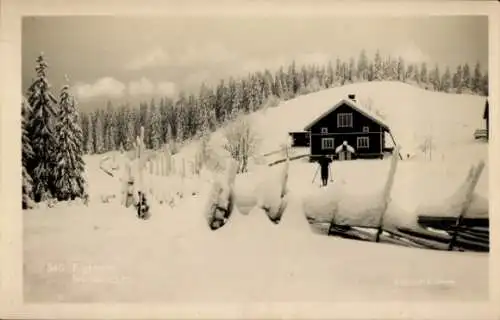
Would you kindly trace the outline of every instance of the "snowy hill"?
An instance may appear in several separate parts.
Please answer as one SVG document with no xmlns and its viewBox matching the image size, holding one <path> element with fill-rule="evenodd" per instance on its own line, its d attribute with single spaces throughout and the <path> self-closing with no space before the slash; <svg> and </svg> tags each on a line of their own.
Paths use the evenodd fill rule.
<svg viewBox="0 0 500 320">
<path fill-rule="evenodd" d="M 265 139 L 262 146 L 262 153 L 276 149 L 282 141 L 278 140 L 289 132 L 300 131 L 313 120 L 349 94 L 353 93 L 360 104 L 365 107 L 371 107 L 373 112 L 379 112 L 392 131 L 397 143 L 401 145 L 403 153 L 416 153 L 419 146 L 427 136 L 432 136 L 437 149 L 461 145 L 472 141 L 474 130 L 483 126 L 482 119 L 485 98 L 477 96 L 449 94 L 429 91 L 399 82 L 368 82 L 348 85 L 302 96 L 292 100 L 283 102 L 277 108 L 272 108 L 254 115 L 258 131 Z"/>
<path fill-rule="evenodd" d="M 320 208 L 336 197 L 350 194 L 349 201 L 340 202 L 340 207 L 363 201 L 383 188 L 390 161 L 370 160 L 335 162 L 332 167 L 334 182 L 327 188 L 320 189 L 311 181 L 317 168 L 314 164 L 299 161 L 291 162 L 288 176 L 288 204 L 280 224 L 273 225 L 261 210 L 252 206 L 274 196 L 283 165 L 253 167 L 250 173 L 236 177 L 235 191 L 247 214 L 234 213 L 227 225 L 215 232 L 209 230 L 203 213 L 209 194 L 211 175 L 145 179 L 151 188 L 171 194 L 183 191 L 172 206 L 152 201 L 152 219 L 145 221 L 136 219 L 134 209 L 120 205 L 121 183 L 99 169 L 100 156 L 90 156 L 86 158 L 90 197 L 89 207 L 76 203 L 60 203 L 52 208 L 41 207 L 24 213 L 24 289 L 26 301 L 105 302 L 242 302 L 325 301 L 421 300 L 486 299 L 488 294 L 488 255 L 463 252 L 443 252 L 363 242 L 320 236 L 311 232 L 304 215 L 304 201 L 309 199 Z M 384 115 L 404 153 L 415 153 L 415 157 L 399 163 L 391 195 L 393 200 L 387 214 L 389 218 L 406 224 L 415 222 L 415 209 L 422 203 L 440 202 L 455 190 L 465 177 L 470 166 L 481 159 L 487 161 L 487 145 L 473 141 L 472 132 L 480 126 L 484 99 L 480 97 L 429 92 L 400 83 L 381 82 L 349 85 L 303 96 L 251 115 L 257 132 L 263 138 L 259 154 L 278 149 L 290 131 L 299 131 L 311 120 L 350 93 L 355 93 L 360 103 L 371 99 L 372 107 Z M 476 190 L 481 199 L 476 199 L 476 207 L 487 213 L 488 172 L 487 164 Z M 429 133 L 437 149 L 431 161 L 418 154 L 418 146 Z M 197 147 L 196 141 L 185 146 L 176 156 L 178 166 L 181 158 L 191 159 Z M 211 137 L 214 149 L 222 155 L 220 130 Z M 356 219 L 356 208 L 349 207 L 342 219 Z M 101 203 L 102 196 L 117 194 L 107 203 Z"/>
<path fill-rule="evenodd" d="M 364 82 L 337 87 L 301 96 L 287 101 L 281 102 L 278 106 L 259 111 L 250 115 L 253 125 L 259 141 L 258 151 L 261 155 L 275 151 L 288 140 L 288 132 L 301 131 L 308 124 L 339 101 L 346 98 L 348 94 L 355 94 L 358 102 L 373 113 L 380 115 L 389 126 L 396 141 L 401 147 L 401 154 L 412 156 L 422 154 L 420 147 L 428 137 L 432 140 L 433 154 L 437 158 L 460 155 L 462 147 L 466 145 L 475 145 L 473 134 L 476 129 L 484 127 L 482 116 L 484 109 L 485 97 L 463 94 L 450 94 L 425 90 L 412 85 L 399 82 Z M 221 129 L 212 135 L 212 143 L 220 154 L 224 154 L 222 147 L 224 140 Z M 190 158 L 193 154 L 197 143 L 192 143 L 185 146 L 183 153 L 185 157 Z M 295 150 L 298 155 L 303 151 Z M 387 142 L 390 147 L 392 142 Z"/>
</svg>

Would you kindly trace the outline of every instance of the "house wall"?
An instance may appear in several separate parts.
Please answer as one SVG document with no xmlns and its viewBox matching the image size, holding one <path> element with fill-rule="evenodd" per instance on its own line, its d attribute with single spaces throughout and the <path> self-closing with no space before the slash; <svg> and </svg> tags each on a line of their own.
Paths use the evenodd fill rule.
<svg viewBox="0 0 500 320">
<path fill-rule="evenodd" d="M 380 132 L 373 132 L 369 133 L 356 133 L 352 134 L 348 133 L 314 134 L 311 137 L 311 155 L 331 155 L 335 154 L 335 148 L 342 144 L 344 140 L 355 149 L 358 156 L 376 156 L 382 153 L 381 145 L 383 147 L 381 136 Z M 322 138 L 334 138 L 334 149 L 322 149 Z M 369 137 L 369 144 L 368 148 L 358 148 L 357 143 L 357 137 Z"/>
<path fill-rule="evenodd" d="M 321 119 L 311 128 L 311 133 L 321 133 L 321 127 L 328 127 L 329 132 L 344 133 L 363 132 L 363 127 L 368 126 L 370 132 L 382 132 L 382 127 L 376 122 L 367 117 L 363 114 L 352 108 L 345 103 L 337 108 L 332 112 Z M 340 113 L 353 113 L 353 127 L 337 127 L 337 115 Z"/>
<path fill-rule="evenodd" d="M 345 104 L 340 106 L 332 112 L 321 119 L 311 128 L 311 155 L 331 154 L 335 154 L 335 149 L 322 150 L 322 138 L 334 138 L 334 149 L 345 141 L 355 149 L 358 157 L 376 157 L 382 154 L 382 150 L 385 145 L 385 139 L 384 130 L 381 125 L 349 106 Z M 337 116 L 340 113 L 352 113 L 353 117 L 353 123 L 352 127 L 338 127 Z M 368 148 L 357 148 L 357 137 L 369 137 L 369 144 Z M 321 128 L 328 128 L 328 133 L 321 133 Z M 368 127 L 369 132 L 363 132 L 363 127 Z"/>
<path fill-rule="evenodd" d="M 292 147 L 309 147 L 310 143 L 310 141 L 309 132 L 291 132 L 290 135 L 292 139 Z"/>
</svg>

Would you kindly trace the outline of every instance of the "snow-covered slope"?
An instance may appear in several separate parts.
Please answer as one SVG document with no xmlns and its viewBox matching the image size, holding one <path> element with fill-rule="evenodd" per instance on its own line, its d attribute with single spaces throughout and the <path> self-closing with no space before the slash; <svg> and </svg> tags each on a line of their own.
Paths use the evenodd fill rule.
<svg viewBox="0 0 500 320">
<path fill-rule="evenodd" d="M 260 112 L 254 115 L 258 132 L 265 138 L 261 149 L 263 153 L 276 149 L 282 141 L 282 137 L 289 132 L 300 131 L 308 124 L 339 101 L 346 98 L 348 94 L 355 94 L 358 102 L 365 107 L 371 106 L 373 112 L 378 111 L 389 126 L 397 142 L 402 148 L 402 153 L 408 153 L 413 154 L 426 136 L 432 136 L 436 148 L 456 146 L 472 140 L 474 130 L 483 126 L 482 119 L 485 98 L 480 96 L 450 94 L 428 91 L 406 84 L 398 82 L 368 82 L 347 85 L 302 96 L 295 99 L 281 103 L 278 107 L 268 109 L 264 112 Z"/>
</svg>

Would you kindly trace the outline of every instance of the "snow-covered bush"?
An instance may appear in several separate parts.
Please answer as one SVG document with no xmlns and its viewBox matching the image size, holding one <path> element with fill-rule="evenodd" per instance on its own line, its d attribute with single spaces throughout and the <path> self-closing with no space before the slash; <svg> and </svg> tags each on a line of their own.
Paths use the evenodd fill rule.
<svg viewBox="0 0 500 320">
<path fill-rule="evenodd" d="M 249 118 L 243 115 L 240 115 L 231 123 L 227 126 L 224 133 L 226 141 L 224 148 L 230 155 L 233 159 L 237 161 L 238 165 L 237 173 L 247 172 L 249 159 L 255 155 L 258 144 L 258 139 L 251 122 Z"/>
</svg>

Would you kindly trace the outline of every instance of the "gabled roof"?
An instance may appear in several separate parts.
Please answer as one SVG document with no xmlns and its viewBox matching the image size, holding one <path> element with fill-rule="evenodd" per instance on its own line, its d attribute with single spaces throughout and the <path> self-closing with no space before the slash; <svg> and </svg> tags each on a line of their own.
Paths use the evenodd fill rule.
<svg viewBox="0 0 500 320">
<path fill-rule="evenodd" d="M 306 131 L 308 131 L 316 124 L 327 115 L 329 114 L 339 107 L 345 104 L 358 111 L 375 122 L 382 126 L 385 130 L 390 131 L 389 126 L 377 115 L 363 107 L 354 101 L 350 99 L 342 99 L 336 104 L 331 108 L 326 111 L 318 117 L 312 122 L 303 129 Z"/>
</svg>

